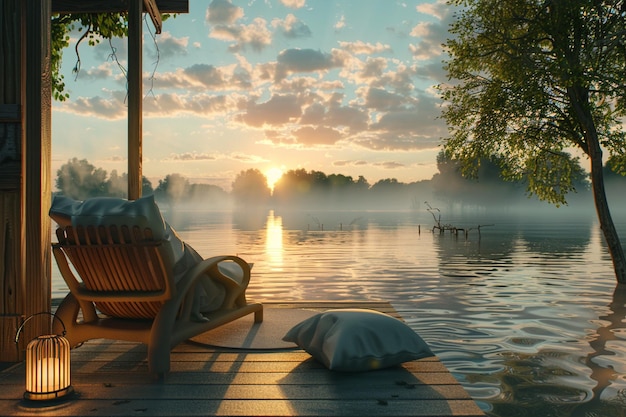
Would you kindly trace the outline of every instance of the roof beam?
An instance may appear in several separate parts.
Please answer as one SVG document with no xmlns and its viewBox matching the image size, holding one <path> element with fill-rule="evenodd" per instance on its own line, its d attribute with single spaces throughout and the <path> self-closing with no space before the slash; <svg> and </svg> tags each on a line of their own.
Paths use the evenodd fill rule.
<svg viewBox="0 0 626 417">
<path fill-rule="evenodd" d="M 143 0 L 143 8 L 145 12 L 149 15 L 154 25 L 156 34 L 160 34 L 162 29 L 162 23 L 161 14 L 155 1 L 156 0 Z"/>
<path fill-rule="evenodd" d="M 128 0 L 52 0 L 52 14 L 83 13 L 99 13 L 122 12 L 128 11 L 129 5 Z M 152 0 L 156 5 L 156 7 L 160 13 L 189 13 L 189 0 Z"/>
</svg>

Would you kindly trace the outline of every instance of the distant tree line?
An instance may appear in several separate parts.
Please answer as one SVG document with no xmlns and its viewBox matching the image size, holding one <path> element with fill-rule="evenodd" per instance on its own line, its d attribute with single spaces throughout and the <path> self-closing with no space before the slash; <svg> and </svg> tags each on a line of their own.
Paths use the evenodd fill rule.
<svg viewBox="0 0 626 417">
<path fill-rule="evenodd" d="M 264 174 L 257 169 L 244 170 L 237 175 L 229 193 L 219 186 L 208 184 L 193 184 L 185 177 L 176 173 L 166 175 L 155 188 L 147 178 L 143 177 L 142 186 L 142 195 L 154 194 L 158 203 L 170 207 L 199 207 L 207 209 L 232 207 L 259 208 L 274 207 L 278 208 L 335 209 L 397 209 L 420 208 L 424 201 L 439 201 L 443 204 L 492 207 L 500 208 L 520 204 L 528 200 L 526 177 L 514 182 L 504 180 L 497 161 L 487 159 L 477 161 L 477 175 L 472 178 L 463 177 L 459 162 L 450 159 L 443 150 L 437 157 L 438 172 L 429 180 L 407 183 L 403 183 L 394 178 L 382 179 L 371 185 L 362 175 L 357 178 L 340 174 L 326 174 L 320 171 L 300 169 L 286 171 L 271 190 Z M 78 200 L 99 196 L 127 197 L 127 174 L 113 170 L 110 174 L 82 159 L 72 158 L 58 170 L 55 184 L 59 193 Z M 577 161 L 576 169 L 571 173 L 576 194 L 571 196 L 569 204 L 576 204 L 580 201 L 588 200 L 589 186 L 588 175 Z M 609 159 L 605 167 L 608 192 L 620 198 L 619 188 L 626 185 L 626 179 Z"/>
</svg>

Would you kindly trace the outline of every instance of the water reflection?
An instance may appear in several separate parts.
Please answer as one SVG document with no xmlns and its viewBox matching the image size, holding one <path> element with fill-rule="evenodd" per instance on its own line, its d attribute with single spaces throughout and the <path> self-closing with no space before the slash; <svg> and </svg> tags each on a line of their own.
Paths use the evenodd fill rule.
<svg viewBox="0 0 626 417">
<path fill-rule="evenodd" d="M 266 229 L 266 237 L 265 246 L 269 267 L 278 271 L 283 271 L 283 237 L 282 218 L 279 216 L 275 216 L 272 209 L 267 216 Z"/>
<path fill-rule="evenodd" d="M 596 415 L 618 415 L 626 410 L 626 289 L 626 285 L 616 287 L 606 314 L 599 317 L 598 322 L 600 326 L 592 336 L 589 344 L 593 350 L 584 359 L 584 363 L 591 371 L 590 378 L 597 382 L 592 392 L 590 400 L 576 407 L 572 413 L 572 417 L 584 417 Z"/>
<path fill-rule="evenodd" d="M 483 228 L 481 239 L 474 231 L 466 238 L 431 233 L 432 220 L 427 213 L 332 212 L 324 213 L 281 212 L 241 212 L 237 213 L 203 213 L 201 219 L 182 213 L 170 221 L 184 239 L 205 256 L 221 253 L 234 253 L 255 264 L 248 295 L 257 301 L 324 300 L 385 300 L 390 302 L 413 328 L 418 331 L 472 396 L 490 416 L 623 417 L 626 404 L 626 327 L 624 291 L 615 291 L 615 278 L 598 225 L 593 219 L 566 220 L 562 219 L 470 219 L 470 225 L 494 223 L 495 227 Z M 311 230 L 311 214 L 324 226 L 323 230 Z M 621 224 L 620 233 L 626 237 L 626 225 Z M 450 219 L 453 223 L 464 223 L 462 218 Z"/>
<path fill-rule="evenodd" d="M 495 237 L 498 232 L 492 233 L 488 239 L 461 240 L 439 235 L 433 240 L 438 252 L 442 290 L 448 295 L 443 304 L 438 300 L 435 320 L 415 320 L 426 339 L 432 342 L 435 351 L 456 374 L 472 395 L 491 416 L 623 416 L 626 393 L 624 380 L 626 352 L 624 344 L 624 290 L 616 290 L 607 305 L 607 296 L 615 285 L 607 264 L 603 264 L 602 240 L 599 229 L 593 222 L 570 224 L 547 224 L 523 228 L 507 227 L 508 239 Z M 420 311 L 430 311 L 433 306 L 429 303 L 420 307 Z"/>
</svg>

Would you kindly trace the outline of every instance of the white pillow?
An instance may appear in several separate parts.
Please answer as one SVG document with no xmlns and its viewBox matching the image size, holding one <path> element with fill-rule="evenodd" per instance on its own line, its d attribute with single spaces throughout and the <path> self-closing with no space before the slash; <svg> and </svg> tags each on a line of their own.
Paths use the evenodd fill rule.
<svg viewBox="0 0 626 417">
<path fill-rule="evenodd" d="M 340 371 L 366 371 L 390 367 L 409 361 L 434 355 L 426 343 L 421 337 L 403 322 L 384 313 L 363 309 L 337 309 L 318 314 L 296 325 L 288 331 L 282 340 L 294 343 L 325 365 L 328 369 Z"/>
</svg>

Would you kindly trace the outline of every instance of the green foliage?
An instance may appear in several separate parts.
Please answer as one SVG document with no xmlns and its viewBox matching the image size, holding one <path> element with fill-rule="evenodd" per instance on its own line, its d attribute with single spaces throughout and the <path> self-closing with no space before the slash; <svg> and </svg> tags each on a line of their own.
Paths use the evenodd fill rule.
<svg viewBox="0 0 626 417">
<path fill-rule="evenodd" d="M 92 197 L 101 196 L 106 195 L 106 189 L 105 182 L 107 174 L 103 169 L 97 168 L 85 159 L 81 160 L 74 158 L 63 165 L 57 172 L 56 187 L 65 195 L 77 200 L 81 200 Z"/>
<path fill-rule="evenodd" d="M 565 203 L 565 195 L 574 189 L 574 182 L 579 174 L 578 163 L 566 150 L 577 147 L 591 157 L 597 158 L 601 146 L 613 156 L 625 154 L 626 142 L 620 118 L 626 114 L 626 51 L 626 17 L 624 1 L 592 2 L 583 0 L 538 2 L 533 0 L 456 0 L 449 3 L 459 6 L 457 19 L 451 27 L 452 38 L 445 43 L 451 57 L 444 66 L 454 83 L 439 86 L 446 104 L 443 115 L 449 125 L 450 137 L 446 139 L 445 150 L 452 160 L 459 161 L 461 173 L 475 177 L 481 160 L 493 158 L 501 167 L 504 180 L 526 180 L 528 192 L 557 205 Z"/>
<path fill-rule="evenodd" d="M 64 76 L 60 72 L 63 54 L 63 50 L 69 46 L 70 32 L 75 28 L 82 34 L 76 46 L 77 64 L 73 71 L 77 72 L 80 68 L 79 46 L 85 38 L 90 46 L 94 46 L 103 39 L 109 39 L 126 36 L 128 30 L 125 15 L 117 13 L 99 14 L 75 14 L 56 15 L 52 17 L 51 24 L 51 70 L 53 98 L 59 101 L 63 101 L 70 97 L 65 90 Z"/>
<path fill-rule="evenodd" d="M 155 198 L 167 203 L 171 206 L 175 205 L 185 200 L 189 194 L 190 186 L 189 180 L 183 176 L 177 173 L 166 175 L 163 180 L 159 180 L 159 183 L 154 192 Z"/>
<path fill-rule="evenodd" d="M 613 174 L 619 175 L 626 178 L 626 152 L 622 155 L 617 155 L 612 157 L 607 160 L 606 165 L 605 176 Z"/>
<path fill-rule="evenodd" d="M 264 207 L 268 202 L 270 198 L 271 192 L 267 182 L 267 178 L 257 169 L 249 169 L 239 173 L 232 184 L 232 195 L 238 205 L 246 207 Z"/>
<path fill-rule="evenodd" d="M 275 208 L 320 209 L 399 209 L 418 208 L 421 202 L 435 198 L 440 201 L 457 206 L 493 208 L 497 209 L 514 207 L 526 200 L 522 189 L 525 179 L 513 183 L 503 181 L 501 169 L 497 163 L 491 160 L 481 160 L 476 179 L 466 179 L 461 174 L 459 161 L 451 160 L 443 150 L 437 157 L 440 170 L 432 179 L 411 183 L 403 183 L 394 178 L 381 179 L 371 186 L 362 175 L 357 180 L 341 174 L 326 174 L 319 171 L 307 171 L 303 169 L 287 171 L 277 183 L 272 197 L 265 176 L 257 169 L 242 170 L 233 182 L 230 194 L 217 185 L 192 183 L 180 174 L 169 174 L 159 181 L 155 191 L 145 175 L 142 179 L 142 195 L 154 194 L 157 201 L 171 207 L 180 207 L 209 209 L 230 207 L 231 197 L 240 207 L 266 208 L 272 204 Z M 97 196 L 127 198 L 128 178 L 126 173 L 119 174 L 115 169 L 108 176 L 106 171 L 93 165 L 84 159 L 72 158 L 57 171 L 56 185 L 60 193 L 79 200 Z M 577 189 L 587 192 L 588 182 L 586 173 L 578 164 L 573 175 Z M 618 180 L 611 193 L 621 197 L 625 178 L 614 173 Z M 611 170 L 608 162 L 605 171 Z"/>
<path fill-rule="evenodd" d="M 128 35 L 128 25 L 126 13 L 73 13 L 71 14 L 54 15 L 51 20 L 51 64 L 52 94 L 53 98 L 59 101 L 63 101 L 70 97 L 65 90 L 64 76 L 60 71 L 64 51 L 69 45 L 71 31 L 76 29 L 81 35 L 75 48 L 77 62 L 74 68 L 75 73 L 80 70 L 80 56 L 79 47 L 86 39 L 89 46 L 93 46 L 106 39 L 110 40 L 115 37 L 122 38 Z M 162 21 L 166 20 L 173 15 L 162 14 Z"/>
<path fill-rule="evenodd" d="M 77 200 L 82 200 L 93 197 L 102 196 L 126 198 L 128 189 L 128 180 L 126 172 L 120 175 L 114 169 L 107 178 L 107 172 L 101 168 L 97 168 L 85 159 L 80 160 L 73 158 L 61 166 L 57 173 L 55 184 L 60 193 Z M 146 177 L 142 177 L 142 195 L 148 195 L 153 193 L 152 184 Z"/>
<path fill-rule="evenodd" d="M 437 162 L 439 173 L 434 176 L 432 181 L 436 196 L 447 202 L 475 204 L 480 201 L 483 206 L 502 206 L 502 202 L 513 205 L 515 201 L 522 202 L 520 197 L 524 197 L 522 190 L 528 187 L 528 182 L 536 181 L 540 178 L 551 178 L 565 172 L 571 177 L 572 189 L 585 192 L 589 190 L 589 182 L 588 175 L 577 159 L 573 159 L 568 154 L 557 160 L 569 160 L 568 165 L 561 167 L 554 167 L 556 173 L 549 175 L 540 175 L 534 176 L 524 175 L 518 179 L 512 180 L 502 169 L 502 164 L 497 156 L 479 159 L 473 162 L 472 170 L 473 174 L 470 179 L 462 175 L 462 163 L 457 160 L 453 160 L 448 152 L 442 150 L 437 156 Z M 559 186 L 556 180 L 556 185 L 546 184 L 540 187 L 535 184 L 530 186 L 537 188 L 550 188 Z M 537 162 L 538 169 L 548 169 Z"/>
</svg>

